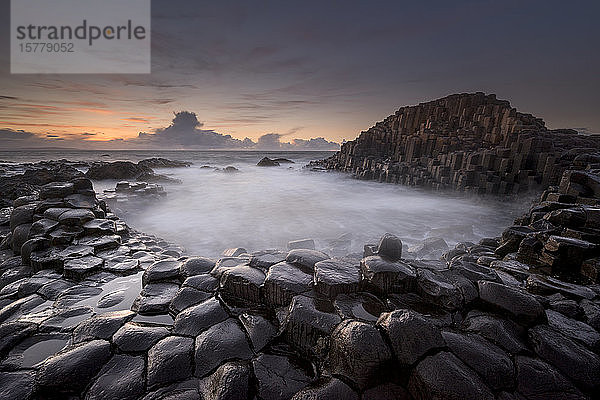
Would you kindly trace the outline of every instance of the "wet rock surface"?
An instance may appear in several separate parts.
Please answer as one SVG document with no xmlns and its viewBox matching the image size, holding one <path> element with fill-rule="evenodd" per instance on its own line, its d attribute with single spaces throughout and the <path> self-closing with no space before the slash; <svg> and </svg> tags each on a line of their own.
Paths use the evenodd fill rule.
<svg viewBox="0 0 600 400">
<path fill-rule="evenodd" d="M 148 386 L 153 387 L 157 385 L 178 381 L 187 378 L 192 375 L 192 357 L 194 342 L 192 338 L 173 336 L 169 336 L 155 344 L 148 352 Z"/>
<path fill-rule="evenodd" d="M 99 373 L 93 384 L 86 393 L 85 399 L 135 399 L 144 393 L 144 360 L 142 356 L 114 355 L 105 365 Z"/>
<path fill-rule="evenodd" d="M 291 243 L 289 248 L 250 252 L 234 246 L 217 259 L 190 256 L 173 244 L 131 229 L 94 195 L 91 182 L 79 175 L 56 184 L 40 179 L 33 192 L 0 211 L 0 226 L 6 232 L 0 252 L 0 398 L 138 399 L 229 399 L 233 398 L 288 399 L 341 398 L 570 399 L 596 398 L 599 394 L 600 292 L 595 274 L 598 239 L 598 189 L 595 168 L 588 163 L 565 175 L 563 184 L 546 192 L 540 202 L 501 237 L 484 239 L 479 243 L 460 243 L 437 259 L 426 259 L 445 247 L 437 238 L 405 252 L 397 235 L 384 235 L 378 244 L 366 244 L 364 254 L 341 255 L 316 247 L 312 239 Z M 161 161 L 148 161 L 147 166 L 168 167 Z"/>
</svg>

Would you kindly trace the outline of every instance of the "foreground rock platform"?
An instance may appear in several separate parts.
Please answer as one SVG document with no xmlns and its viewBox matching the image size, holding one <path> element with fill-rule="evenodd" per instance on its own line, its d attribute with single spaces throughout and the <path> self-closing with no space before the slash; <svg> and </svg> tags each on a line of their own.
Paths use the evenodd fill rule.
<svg viewBox="0 0 600 400">
<path fill-rule="evenodd" d="M 460 243 L 438 259 L 413 258 L 428 251 L 403 252 L 400 238 L 386 233 L 377 244 L 366 244 L 364 254 L 331 257 L 306 239 L 290 243 L 290 250 L 253 251 L 232 247 L 218 260 L 188 255 L 178 246 L 131 229 L 97 198 L 89 180 L 82 178 L 44 185 L 36 194 L 16 199 L 12 207 L 2 209 L 0 261 L 0 398 L 17 399 L 357 399 L 591 399 L 600 396 L 600 286 L 595 271 L 600 241 L 597 229 L 598 173 L 591 162 L 580 169 L 566 171 L 560 186 L 547 190 L 530 212 L 498 238 L 486 238 L 477 243 Z"/>
</svg>

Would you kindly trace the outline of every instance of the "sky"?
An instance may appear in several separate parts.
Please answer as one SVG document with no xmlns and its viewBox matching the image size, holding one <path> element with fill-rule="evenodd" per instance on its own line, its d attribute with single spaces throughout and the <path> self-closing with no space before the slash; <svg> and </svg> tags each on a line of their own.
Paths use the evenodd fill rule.
<svg viewBox="0 0 600 400">
<path fill-rule="evenodd" d="M 573 128 L 585 133 L 600 133 L 600 36 L 599 1 L 419 1 L 225 1 L 152 0 L 152 74 L 51 74 L 11 75 L 9 60 L 9 0 L 0 1 L 0 148 L 47 146 L 110 148 L 280 147 L 287 149 L 331 149 L 338 143 L 353 138 L 404 105 L 410 105 L 455 93 L 482 91 L 510 101 L 518 110 L 543 118 L 549 128 Z"/>
</svg>

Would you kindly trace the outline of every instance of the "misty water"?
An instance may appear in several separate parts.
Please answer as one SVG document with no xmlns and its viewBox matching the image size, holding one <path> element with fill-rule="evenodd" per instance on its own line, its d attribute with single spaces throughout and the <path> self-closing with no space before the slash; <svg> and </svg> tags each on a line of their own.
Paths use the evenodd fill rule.
<svg viewBox="0 0 600 400">
<path fill-rule="evenodd" d="M 496 236 L 529 206 L 529 201 L 525 198 L 508 202 L 495 199 L 468 198 L 449 193 L 432 192 L 404 186 L 354 180 L 348 174 L 310 171 L 302 167 L 312 160 L 324 158 L 333 153 L 327 152 L 190 151 L 116 151 L 104 152 L 64 151 L 59 154 L 52 152 L 0 153 L 0 159 L 19 162 L 66 158 L 72 161 L 117 160 L 137 161 L 145 158 L 156 157 L 192 161 L 191 168 L 159 169 L 155 171 L 181 180 L 182 184 L 163 184 L 168 194 L 162 201 L 131 203 L 116 206 L 116 213 L 136 230 L 156 235 L 186 248 L 188 253 L 213 257 L 230 247 L 243 247 L 250 251 L 279 248 L 284 250 L 288 241 L 306 238 L 315 239 L 318 248 L 342 253 L 362 251 L 364 243 L 374 243 L 385 232 L 395 233 L 409 246 L 429 237 L 443 237 L 451 247 L 458 241 L 476 241 L 483 237 Z M 295 162 L 277 167 L 257 167 L 256 163 L 264 156 L 287 158 Z M 115 187 L 116 181 L 94 182 L 96 192 Z M 221 168 L 231 165 L 239 169 L 239 173 L 226 173 L 202 166 Z"/>
<path fill-rule="evenodd" d="M 409 247 L 428 237 L 443 237 L 451 246 L 460 241 L 478 241 L 481 237 L 496 236 L 529 206 L 526 200 L 507 202 L 469 198 L 395 185 L 355 180 L 343 173 L 309 171 L 302 167 L 311 160 L 323 158 L 332 153 L 194 152 L 181 152 L 174 154 L 159 154 L 168 158 L 194 161 L 191 168 L 161 169 L 155 171 L 181 180 L 183 184 L 164 184 L 168 194 L 163 200 L 141 204 L 129 203 L 116 210 L 132 227 L 144 232 L 151 233 L 185 247 L 189 253 L 213 257 L 230 247 L 242 247 L 250 251 L 279 248 L 284 250 L 288 241 L 306 238 L 315 239 L 318 248 L 337 255 L 361 251 L 365 243 L 375 243 L 382 234 L 389 232 L 397 234 Z M 255 164 L 265 155 L 272 157 L 285 157 L 295 162 L 277 167 L 259 167 Z M 229 173 L 202 167 L 206 165 L 219 168 L 231 165 L 239 169 L 239 173 Z M 97 189 L 114 188 L 114 180 L 95 183 Z M 128 155 L 135 160 L 151 154 L 137 153 Z"/>
</svg>

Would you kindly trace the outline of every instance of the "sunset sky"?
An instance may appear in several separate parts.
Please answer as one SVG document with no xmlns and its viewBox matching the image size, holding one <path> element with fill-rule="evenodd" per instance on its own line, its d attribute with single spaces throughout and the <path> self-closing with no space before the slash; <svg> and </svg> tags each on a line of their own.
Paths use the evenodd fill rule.
<svg viewBox="0 0 600 400">
<path fill-rule="evenodd" d="M 174 112 L 187 111 L 197 114 L 197 133 L 214 132 L 242 140 L 247 137 L 255 141 L 267 133 L 282 141 L 320 137 L 337 142 L 353 138 L 400 107 L 460 92 L 483 91 L 511 101 L 516 108 L 543 118 L 550 128 L 574 128 L 587 133 L 600 133 L 600 3 L 596 1 L 421 1 L 200 1 L 152 0 L 152 74 L 144 75 L 11 75 L 9 61 L 9 0 L 0 0 L 1 39 L 0 44 L 0 147 L 13 148 L 34 146 L 103 147 L 124 147 L 141 132 L 154 133 L 171 126 Z"/>
</svg>

